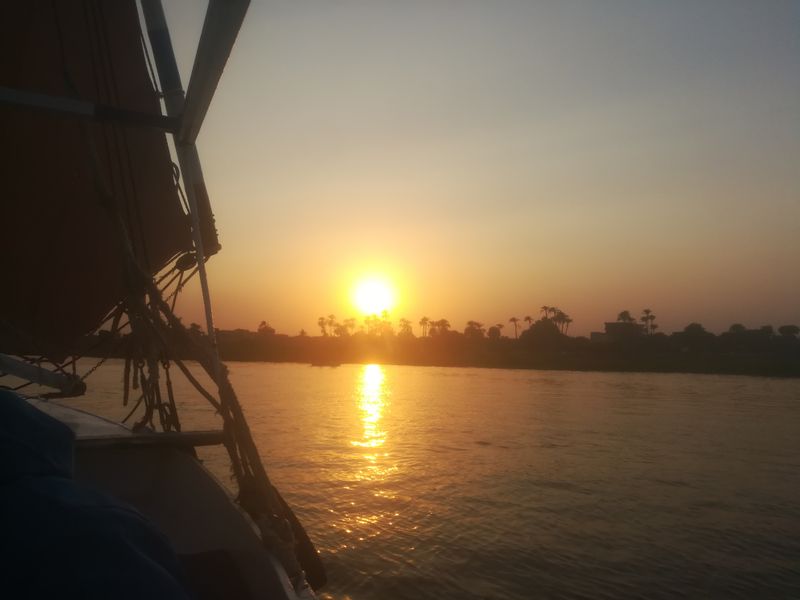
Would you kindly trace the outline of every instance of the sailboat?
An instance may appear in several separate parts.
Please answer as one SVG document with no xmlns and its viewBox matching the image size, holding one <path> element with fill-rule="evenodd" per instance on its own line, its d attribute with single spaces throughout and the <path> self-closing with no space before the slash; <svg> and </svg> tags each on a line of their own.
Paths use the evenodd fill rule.
<svg viewBox="0 0 800 600">
<path fill-rule="evenodd" d="M 248 0 L 210 0 L 188 86 L 184 92 L 160 0 L 80 0 L 19 2 L 6 4 L 0 26 L 0 178 L 3 228 L 0 237 L 0 372 L 25 383 L 11 386 L 24 395 L 28 382 L 46 387 L 49 393 L 24 397 L 30 405 L 67 425 L 74 434 L 75 478 L 133 507 L 162 531 L 180 557 L 197 566 L 188 573 L 198 597 L 240 597 L 310 599 L 325 582 L 324 568 L 304 529 L 268 477 L 226 369 L 218 357 L 205 264 L 221 248 L 195 142 L 248 8 Z M 118 401 L 130 407 L 130 427 L 69 406 L 58 399 L 84 394 L 103 358 L 85 372 L 78 371 L 80 355 L 124 357 L 125 370 Z M 171 384 L 178 371 L 214 409 L 221 425 L 214 431 L 185 431 Z M 199 279 L 205 308 L 206 336 L 191 335 L 173 312 L 177 295 L 194 276 Z M 197 459 L 196 447 L 220 444 L 227 452 L 236 492 L 230 495 Z M 214 384 L 207 390 L 185 360 L 191 356 Z"/>
</svg>

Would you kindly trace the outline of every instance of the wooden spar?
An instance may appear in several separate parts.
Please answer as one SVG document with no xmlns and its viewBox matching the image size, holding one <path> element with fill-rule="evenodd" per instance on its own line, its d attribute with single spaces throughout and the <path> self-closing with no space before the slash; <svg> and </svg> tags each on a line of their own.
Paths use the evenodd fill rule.
<svg viewBox="0 0 800 600">
<path fill-rule="evenodd" d="M 167 131 L 173 133 L 178 129 L 179 120 L 168 116 L 150 114 L 122 109 L 110 106 L 62 96 L 55 96 L 0 86 L 0 104 L 34 110 L 53 112 L 68 116 L 99 121 L 115 121 L 123 124 L 150 127 Z"/>
<path fill-rule="evenodd" d="M 218 445 L 224 444 L 225 436 L 224 431 L 208 431 L 170 432 L 148 433 L 137 433 L 129 435 L 103 435 L 82 437 L 75 441 L 78 448 L 94 447 L 148 446 L 165 446 L 194 447 Z"/>
<path fill-rule="evenodd" d="M 177 137 L 181 144 L 194 144 L 217 86 L 246 14 L 250 0 L 210 0 L 186 94 L 186 98 L 183 108 L 180 131 Z"/>
<path fill-rule="evenodd" d="M 13 375 L 34 383 L 59 390 L 62 394 L 72 396 L 84 394 L 86 388 L 85 383 L 76 376 L 72 375 L 54 372 L 4 354 L 0 354 L 0 371 Z"/>
</svg>

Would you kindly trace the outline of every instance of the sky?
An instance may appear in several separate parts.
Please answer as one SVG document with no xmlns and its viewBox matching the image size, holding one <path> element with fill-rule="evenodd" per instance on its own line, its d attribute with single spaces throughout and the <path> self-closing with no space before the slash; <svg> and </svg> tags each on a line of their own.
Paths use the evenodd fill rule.
<svg viewBox="0 0 800 600">
<path fill-rule="evenodd" d="M 800 322 L 800 2 L 775 0 L 569 0 L 559 1 L 379 0 L 253 1 L 197 142 L 223 248 L 208 264 L 216 326 L 253 329 L 264 319 L 282 333 L 315 332 L 318 316 L 360 317 L 350 298 L 353 285 L 368 274 L 390 279 L 398 292 L 394 318 L 447 318 L 456 330 L 472 319 L 491 324 L 538 314 L 541 305 L 558 306 L 574 319 L 569 333 L 587 335 L 624 310 L 653 309 L 661 330 L 670 333 L 696 320 L 717 333 L 738 322 L 750 327 Z M 188 80 L 205 6 L 192 0 L 164 2 L 184 82 Z M 178 306 L 184 321 L 202 322 L 199 295 L 190 289 Z"/>
</svg>

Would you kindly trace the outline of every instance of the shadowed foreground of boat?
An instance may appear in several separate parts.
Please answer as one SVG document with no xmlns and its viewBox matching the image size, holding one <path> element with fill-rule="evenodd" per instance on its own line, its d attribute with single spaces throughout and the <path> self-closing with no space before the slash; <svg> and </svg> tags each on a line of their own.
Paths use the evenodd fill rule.
<svg viewBox="0 0 800 600">
<path fill-rule="evenodd" d="M 134 509 L 109 496 L 73 479 L 73 433 L 67 426 L 38 410 L 13 393 L 0 390 L 0 482 L 4 489 L 0 497 L 0 528 L 3 532 L 0 550 L 6 589 L 13 597 L 44 598 L 68 597 L 83 598 L 190 598 L 178 558 L 164 535 L 148 520 Z"/>
</svg>

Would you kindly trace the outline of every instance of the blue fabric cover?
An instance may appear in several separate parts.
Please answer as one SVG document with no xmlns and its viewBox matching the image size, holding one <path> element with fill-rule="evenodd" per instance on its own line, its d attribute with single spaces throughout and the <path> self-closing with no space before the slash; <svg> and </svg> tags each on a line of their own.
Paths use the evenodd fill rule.
<svg viewBox="0 0 800 600">
<path fill-rule="evenodd" d="M 74 434 L 67 426 L 38 410 L 14 393 L 0 389 L 0 573 L 3 573 L 0 596 L 11 598 L 156 599 L 188 599 L 179 562 L 167 539 L 147 520 L 133 508 L 73 480 L 72 471 Z"/>
</svg>

